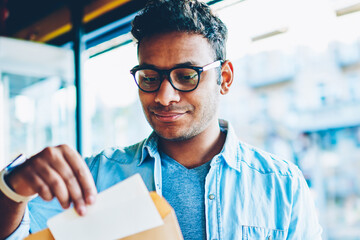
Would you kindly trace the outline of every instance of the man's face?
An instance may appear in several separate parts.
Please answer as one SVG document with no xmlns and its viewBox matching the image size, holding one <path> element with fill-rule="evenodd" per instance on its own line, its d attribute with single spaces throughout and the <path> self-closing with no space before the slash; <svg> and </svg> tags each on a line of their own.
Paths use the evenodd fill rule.
<svg viewBox="0 0 360 240">
<path fill-rule="evenodd" d="M 139 95 L 143 110 L 149 123 L 158 135 L 166 140 L 179 141 L 190 139 L 207 129 L 217 124 L 217 115 L 218 101 L 220 93 L 220 87 L 217 82 L 219 76 L 218 69 L 211 69 L 200 74 L 200 82 L 198 86 L 194 91 L 188 92 L 181 92 L 174 89 L 171 85 L 168 79 L 164 79 L 159 90 L 153 93 L 147 93 L 139 90 Z M 194 34 L 175 32 L 160 34 L 142 40 L 139 46 L 139 65 L 151 65 L 159 69 L 169 69 L 181 64 L 186 64 L 194 66 L 202 66 L 214 62 L 214 54 L 208 41 L 200 35 Z"/>
</svg>

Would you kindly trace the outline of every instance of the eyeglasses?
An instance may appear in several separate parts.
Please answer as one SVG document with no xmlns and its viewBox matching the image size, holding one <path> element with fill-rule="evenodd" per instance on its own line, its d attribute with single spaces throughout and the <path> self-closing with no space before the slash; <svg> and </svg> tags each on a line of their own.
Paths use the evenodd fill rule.
<svg viewBox="0 0 360 240">
<path fill-rule="evenodd" d="M 200 74 L 205 71 L 215 68 L 220 67 L 222 63 L 222 60 L 218 60 L 202 67 L 192 66 L 180 66 L 172 68 L 167 70 L 163 70 L 157 69 L 153 67 L 147 66 L 146 67 L 136 66 L 132 69 L 130 71 L 134 78 L 136 83 L 140 90 L 144 91 L 149 93 L 158 91 L 165 77 L 168 79 L 173 88 L 179 91 L 184 92 L 189 92 L 195 90 L 199 84 L 200 80 Z"/>
</svg>

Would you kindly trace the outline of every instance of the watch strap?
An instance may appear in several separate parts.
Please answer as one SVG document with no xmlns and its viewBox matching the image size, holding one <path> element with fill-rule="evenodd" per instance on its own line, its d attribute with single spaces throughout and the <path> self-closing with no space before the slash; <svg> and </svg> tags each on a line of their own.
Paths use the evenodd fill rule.
<svg viewBox="0 0 360 240">
<path fill-rule="evenodd" d="M 7 197 L 13 201 L 19 203 L 23 202 L 27 202 L 33 199 L 39 195 L 37 194 L 36 194 L 29 196 L 23 196 L 17 193 L 10 188 L 7 184 L 5 180 L 5 176 L 8 172 L 6 168 L 1 171 L 0 172 L 0 191 Z"/>
</svg>

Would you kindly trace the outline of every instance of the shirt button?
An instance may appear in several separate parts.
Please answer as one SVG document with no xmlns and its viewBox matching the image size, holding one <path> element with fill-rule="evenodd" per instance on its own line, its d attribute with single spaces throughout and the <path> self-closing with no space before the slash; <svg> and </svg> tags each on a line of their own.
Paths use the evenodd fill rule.
<svg viewBox="0 0 360 240">
<path fill-rule="evenodd" d="M 208 198 L 211 200 L 214 200 L 215 199 L 215 195 L 213 194 L 209 194 Z"/>
</svg>

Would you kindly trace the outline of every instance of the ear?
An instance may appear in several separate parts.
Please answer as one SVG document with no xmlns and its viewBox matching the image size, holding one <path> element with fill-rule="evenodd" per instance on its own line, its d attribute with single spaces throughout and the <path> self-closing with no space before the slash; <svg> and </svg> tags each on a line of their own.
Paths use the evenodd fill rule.
<svg viewBox="0 0 360 240">
<path fill-rule="evenodd" d="M 222 64 L 221 73 L 221 84 L 220 93 L 223 95 L 227 94 L 229 90 L 232 83 L 233 83 L 233 79 L 234 75 L 232 62 L 231 62 L 227 60 Z"/>
</svg>

